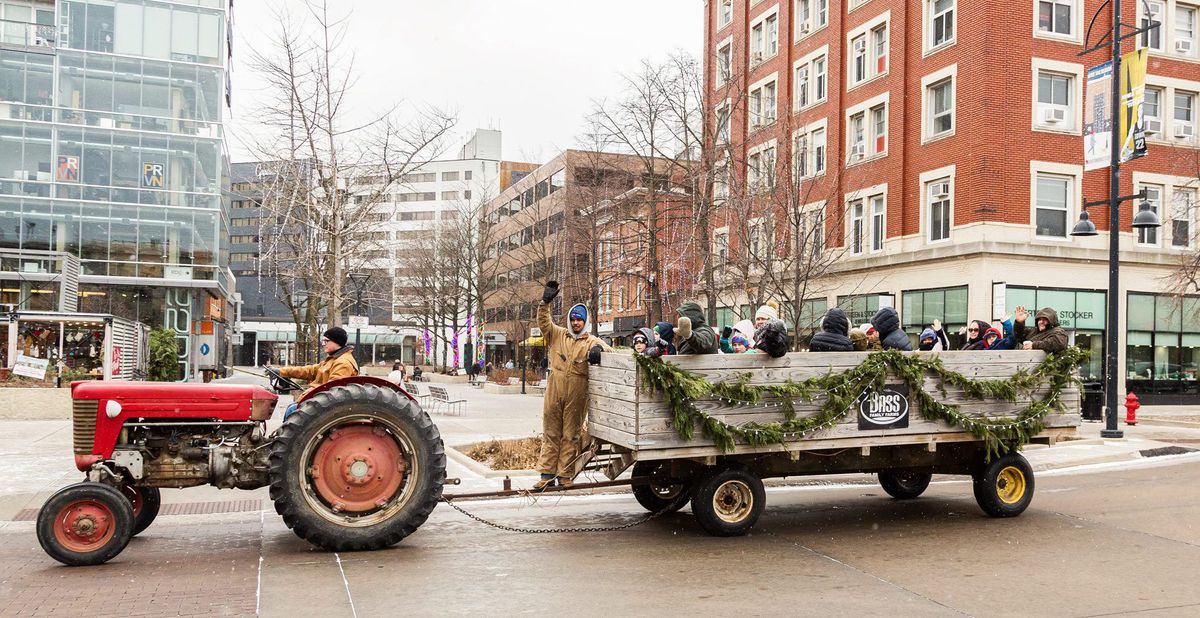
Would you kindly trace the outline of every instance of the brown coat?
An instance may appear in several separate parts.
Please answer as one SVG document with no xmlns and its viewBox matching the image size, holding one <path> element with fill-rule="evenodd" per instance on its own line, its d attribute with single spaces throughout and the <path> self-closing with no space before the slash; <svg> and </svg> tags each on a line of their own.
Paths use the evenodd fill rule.
<svg viewBox="0 0 1200 618">
<path fill-rule="evenodd" d="M 538 467 L 540 473 L 567 479 L 573 478 L 580 454 L 590 440 L 587 434 L 588 354 L 591 348 L 598 345 L 607 351 L 612 351 L 603 341 L 587 332 L 587 323 L 578 337 L 572 335 L 568 329 L 553 323 L 549 304 L 539 305 L 537 321 L 545 343 L 550 372 L 543 405 L 543 437 Z"/>
<path fill-rule="evenodd" d="M 353 354 L 353 346 L 346 346 L 329 355 L 318 364 L 305 366 L 284 367 L 279 370 L 281 376 L 300 379 L 309 383 L 309 387 L 299 399 L 304 398 L 314 389 L 328 382 L 341 378 L 350 377 L 359 375 L 359 368 Z"/>
<path fill-rule="evenodd" d="M 568 329 L 553 323 L 551 315 L 550 305 L 543 303 L 538 307 L 537 322 L 543 336 L 551 379 L 556 375 L 564 376 L 568 375 L 585 378 L 589 375 L 587 358 L 589 350 L 598 344 L 608 352 L 612 349 L 600 339 L 588 333 L 586 323 L 584 333 L 578 337 L 572 335 Z"/>
<path fill-rule="evenodd" d="M 1027 336 L 1027 328 L 1024 323 L 1014 321 L 1014 338 L 1019 345 L 1025 341 L 1030 341 L 1033 349 L 1042 350 L 1048 353 L 1055 353 L 1064 351 L 1068 346 L 1068 336 L 1065 330 L 1061 328 L 1058 320 L 1056 310 L 1047 307 L 1038 311 L 1034 319 L 1034 331 Z M 1038 318 L 1045 318 L 1048 322 L 1046 330 L 1042 331 L 1035 330 Z"/>
</svg>

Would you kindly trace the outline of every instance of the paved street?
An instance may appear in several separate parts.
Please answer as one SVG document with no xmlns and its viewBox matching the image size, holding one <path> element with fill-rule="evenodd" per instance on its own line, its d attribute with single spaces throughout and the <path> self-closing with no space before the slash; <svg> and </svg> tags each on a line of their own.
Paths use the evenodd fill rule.
<svg viewBox="0 0 1200 618">
<path fill-rule="evenodd" d="M 1027 453 L 1039 471 L 1036 498 L 1028 512 L 1013 521 L 983 518 L 965 480 L 936 480 L 924 498 L 910 502 L 892 501 L 865 475 L 838 477 L 836 485 L 775 485 L 768 489 L 768 508 L 750 536 L 732 539 L 707 538 L 685 510 L 624 531 L 582 534 L 520 534 L 487 528 L 442 505 L 417 533 L 393 549 L 370 553 L 338 554 L 316 551 L 287 530 L 267 500 L 266 491 L 224 491 L 207 488 L 164 491 L 164 514 L 120 556 L 105 566 L 74 569 L 58 566 L 37 547 L 31 511 L 55 489 L 77 479 L 69 458 L 69 420 L 0 420 L 0 603 L 0 615 L 152 615 L 381 616 L 403 611 L 418 615 L 569 613 L 577 615 L 668 614 L 682 607 L 703 615 L 843 612 L 853 615 L 1095 616 L 1136 612 L 1156 616 L 1200 614 L 1200 589 L 1193 580 L 1200 563 L 1200 454 L 1141 459 L 1137 450 L 1166 442 L 1195 445 L 1200 429 L 1146 425 L 1130 428 L 1126 441 L 1088 440 Z M 504 524 L 537 528 L 625 524 L 645 515 L 627 492 L 586 496 L 465 503 L 466 509 Z M 450 390 L 470 400 L 463 416 L 434 416 L 448 444 L 536 433 L 540 398 L 491 395 L 453 384 Z M 452 460 L 450 474 L 464 479 L 460 491 L 499 484 Z M 1097 434 L 1098 424 L 1088 422 L 1080 433 Z"/>
</svg>

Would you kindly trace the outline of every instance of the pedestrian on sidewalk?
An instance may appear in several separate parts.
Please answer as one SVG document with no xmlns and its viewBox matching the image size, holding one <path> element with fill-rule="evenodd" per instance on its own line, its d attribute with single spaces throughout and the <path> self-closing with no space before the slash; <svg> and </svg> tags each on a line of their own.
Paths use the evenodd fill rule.
<svg viewBox="0 0 1200 618">
<path fill-rule="evenodd" d="M 541 490 L 553 485 L 568 486 L 573 483 L 576 462 L 589 438 L 586 434 L 586 408 L 588 385 L 588 364 L 599 364 L 601 351 L 611 351 L 610 347 L 589 332 L 589 315 L 585 304 L 575 304 L 569 309 L 566 329 L 552 321 L 550 305 L 561 290 L 557 281 L 547 281 L 537 315 L 537 322 L 543 337 L 550 370 L 543 406 L 543 434 L 538 467 L 541 477 L 532 489 Z"/>
</svg>

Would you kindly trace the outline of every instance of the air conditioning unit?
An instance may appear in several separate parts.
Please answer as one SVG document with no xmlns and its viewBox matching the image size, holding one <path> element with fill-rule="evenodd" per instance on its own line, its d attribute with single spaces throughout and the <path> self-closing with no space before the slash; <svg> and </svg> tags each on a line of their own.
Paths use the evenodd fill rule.
<svg viewBox="0 0 1200 618">
<path fill-rule="evenodd" d="M 763 55 L 762 52 L 754 52 L 751 58 L 751 62 L 754 64 L 761 63 L 763 59 Z"/>
<path fill-rule="evenodd" d="M 1193 48 L 1193 40 L 1185 38 L 1180 38 L 1175 41 L 1175 53 L 1191 55 Z"/>
<path fill-rule="evenodd" d="M 861 143 L 853 145 L 850 150 L 850 159 L 862 159 L 865 155 L 865 145 Z"/>
<path fill-rule="evenodd" d="M 1151 134 L 1161 134 L 1163 129 L 1162 121 L 1160 119 L 1151 117 L 1144 118 L 1144 132 Z"/>
<path fill-rule="evenodd" d="M 1042 110 L 1042 121 L 1049 124 L 1060 124 L 1066 122 L 1066 109 L 1061 107 L 1047 107 Z"/>
<path fill-rule="evenodd" d="M 949 183 L 942 182 L 944 183 L 936 183 L 931 185 L 931 193 L 933 198 L 944 198 L 949 196 L 950 191 L 950 187 Z"/>
<path fill-rule="evenodd" d="M 809 33 L 811 29 L 811 25 L 807 23 L 799 24 L 798 30 L 799 34 L 804 35 Z"/>
<path fill-rule="evenodd" d="M 865 52 L 866 48 L 866 40 L 860 39 L 854 42 L 853 48 L 856 53 L 860 53 Z"/>
<path fill-rule="evenodd" d="M 1180 124 L 1175 127 L 1174 136 L 1178 139 L 1192 139 L 1194 136 L 1194 127 L 1190 124 Z"/>
</svg>

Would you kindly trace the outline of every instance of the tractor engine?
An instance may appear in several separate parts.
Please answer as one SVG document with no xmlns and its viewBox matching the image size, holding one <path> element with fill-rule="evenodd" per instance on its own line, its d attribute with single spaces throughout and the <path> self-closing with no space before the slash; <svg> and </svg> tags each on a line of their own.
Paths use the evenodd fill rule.
<svg viewBox="0 0 1200 618">
<path fill-rule="evenodd" d="M 179 422 L 160 422 L 148 421 L 127 426 L 114 452 L 114 460 L 120 463 L 124 457 L 137 458 L 123 454 L 133 451 L 140 453 L 142 472 L 140 484 L 163 488 L 179 488 L 209 484 L 222 488 L 254 489 L 268 484 L 268 460 L 270 450 L 263 423 L 254 422 L 230 423 Z"/>
</svg>

